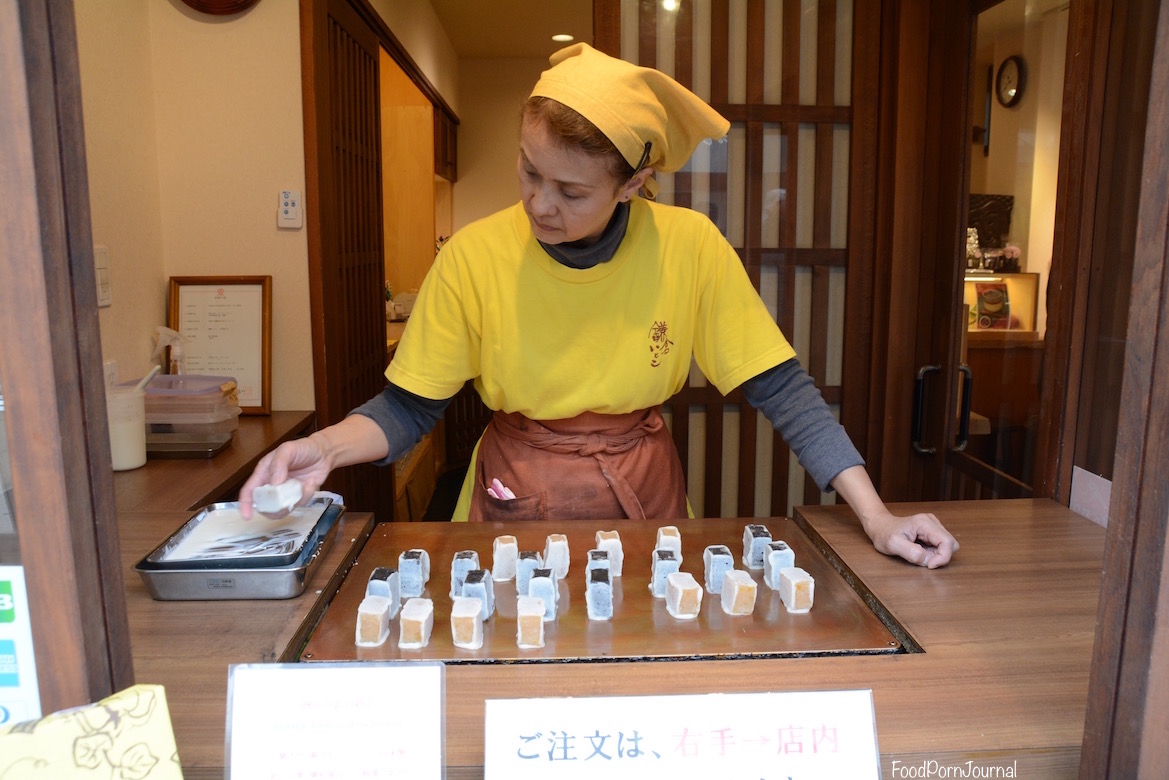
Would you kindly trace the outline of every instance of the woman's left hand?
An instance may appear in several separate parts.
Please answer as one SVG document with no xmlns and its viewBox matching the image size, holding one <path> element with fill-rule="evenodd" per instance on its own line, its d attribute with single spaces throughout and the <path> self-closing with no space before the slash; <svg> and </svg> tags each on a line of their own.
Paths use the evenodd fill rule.
<svg viewBox="0 0 1169 780">
<path fill-rule="evenodd" d="M 933 513 L 921 513 L 906 517 L 895 516 L 887 510 L 866 519 L 863 527 L 877 550 L 885 554 L 898 556 L 913 564 L 931 569 L 945 566 L 959 548 L 959 544 Z"/>
<path fill-rule="evenodd" d="M 958 542 L 933 513 L 921 513 L 903 517 L 892 514 L 881 500 L 863 466 L 854 466 L 843 471 L 834 478 L 832 484 L 857 515 L 865 532 L 877 550 L 885 554 L 898 556 L 913 564 L 933 569 L 945 566 L 959 548 Z"/>
</svg>

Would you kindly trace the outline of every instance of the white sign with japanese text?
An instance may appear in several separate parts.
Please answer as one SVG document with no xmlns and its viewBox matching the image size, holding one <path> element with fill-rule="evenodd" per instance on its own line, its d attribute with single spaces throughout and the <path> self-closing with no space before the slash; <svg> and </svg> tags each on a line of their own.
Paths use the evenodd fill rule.
<svg viewBox="0 0 1169 780">
<path fill-rule="evenodd" d="M 293 778 L 361 778 L 365 780 L 440 780 L 444 771 L 444 666 L 440 663 L 357 662 L 351 663 L 248 664 L 229 667 L 227 730 L 227 777 L 251 780 L 285 780 Z"/>
<path fill-rule="evenodd" d="M 486 701 L 485 748 L 485 780 L 566 780 L 570 778 L 721 778 L 742 777 L 754 780 L 800 780 L 829 777 L 876 780 L 881 777 L 871 690 L 831 691 L 619 697 L 504 699 Z"/>
<path fill-rule="evenodd" d="M 39 691 L 25 579 L 23 565 L 2 565 L 0 569 L 0 728 L 41 717 Z"/>
</svg>

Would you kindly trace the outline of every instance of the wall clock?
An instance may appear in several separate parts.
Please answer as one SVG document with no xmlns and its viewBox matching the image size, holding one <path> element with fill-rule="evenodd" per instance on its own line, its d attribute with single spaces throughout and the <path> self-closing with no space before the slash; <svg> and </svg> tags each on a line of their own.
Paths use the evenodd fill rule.
<svg viewBox="0 0 1169 780">
<path fill-rule="evenodd" d="M 1014 107 L 1020 100 L 1024 91 L 1025 81 L 1025 70 L 1023 61 L 1020 56 L 1016 55 L 1007 58 L 1002 62 L 998 70 L 995 82 L 995 92 L 998 102 L 1005 107 Z"/>
<path fill-rule="evenodd" d="M 256 4 L 260 0 L 181 0 L 184 4 L 200 12 L 217 15 L 229 15 L 244 11 Z"/>
</svg>

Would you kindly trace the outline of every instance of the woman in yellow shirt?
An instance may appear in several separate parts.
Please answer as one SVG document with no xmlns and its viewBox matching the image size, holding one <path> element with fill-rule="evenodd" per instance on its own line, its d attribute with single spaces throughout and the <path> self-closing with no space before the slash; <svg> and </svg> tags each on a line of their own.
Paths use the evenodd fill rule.
<svg viewBox="0 0 1169 780">
<path fill-rule="evenodd" d="M 495 416 L 479 442 L 454 519 L 682 518 L 689 513 L 680 461 L 660 412 L 660 405 L 683 386 L 693 361 L 722 393 L 741 387 L 748 400 L 769 418 L 822 489 L 835 489 L 855 511 L 878 550 L 930 568 L 947 564 L 958 545 L 933 514 L 894 517 L 880 500 L 856 451 L 757 294 L 735 251 L 706 216 L 688 209 L 657 204 L 654 171 L 678 171 L 702 141 L 724 137 L 730 124 L 703 101 L 660 71 L 638 67 L 578 43 L 555 54 L 524 107 L 517 164 L 522 202 L 461 229 L 444 245 L 424 283 L 387 376 L 387 389 L 337 424 L 280 447 L 261 460 L 239 497 L 246 515 L 255 486 L 296 477 L 310 495 L 334 468 L 361 462 L 389 463 L 405 454 L 438 420 L 450 399 L 470 379 Z"/>
</svg>

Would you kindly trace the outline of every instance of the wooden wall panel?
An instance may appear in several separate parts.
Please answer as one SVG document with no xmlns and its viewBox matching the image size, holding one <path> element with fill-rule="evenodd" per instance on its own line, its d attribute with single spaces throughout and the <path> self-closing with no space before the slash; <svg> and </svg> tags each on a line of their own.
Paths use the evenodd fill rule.
<svg viewBox="0 0 1169 780">
<path fill-rule="evenodd" d="M 853 231 L 841 246 L 833 246 L 834 204 L 848 203 L 853 175 L 835 165 L 837 133 L 843 127 L 852 139 L 852 107 L 837 104 L 836 65 L 840 59 L 873 69 L 873 63 L 838 50 L 837 23 L 850 24 L 855 11 L 853 0 L 821 0 L 809 16 L 800 0 L 684 0 L 673 24 L 663 23 L 661 6 L 651 0 L 623 4 L 616 0 L 596 0 L 596 45 L 614 55 L 630 51 L 632 42 L 619 40 L 620 29 L 638 30 L 633 48 L 638 64 L 662 68 L 685 84 L 710 82 L 709 103 L 732 122 L 723 170 L 711 169 L 708 198 L 699 198 L 689 170 L 663 178 L 663 201 L 705 210 L 705 203 L 718 204 L 707 212 L 732 240 L 753 283 L 762 290 L 765 279 L 777 281 L 773 308 L 783 329 L 831 405 L 840 406 L 844 398 L 842 384 L 828 384 L 828 366 L 846 363 L 832 332 L 848 332 L 842 318 L 849 305 L 830 307 L 833 270 L 848 272 L 855 261 L 847 242 L 864 239 L 864 231 Z M 741 516 L 788 514 L 793 504 L 821 501 L 819 490 L 792 462 L 787 447 L 775 431 L 760 440 L 760 432 L 769 430 L 736 390 L 725 398 L 697 376 L 667 405 L 673 432 L 681 453 L 693 507 L 698 515 L 721 516 L 730 508 Z M 745 83 L 732 85 L 738 56 L 745 65 Z M 623 26 L 619 19 L 622 8 L 637 15 L 636 26 Z M 768 83 L 778 84 L 778 102 L 767 100 Z M 695 73 L 696 64 L 709 59 L 709 74 Z M 769 209 L 774 209 L 779 227 L 770 227 Z M 848 287 L 847 276 L 843 286 L 849 296 L 865 287 Z M 661 40 L 660 30 L 673 30 L 673 40 Z M 811 62 L 816 72 L 800 73 Z M 771 62 L 780 72 L 767 72 Z M 756 473 L 768 474 L 761 483 Z"/>
</svg>

